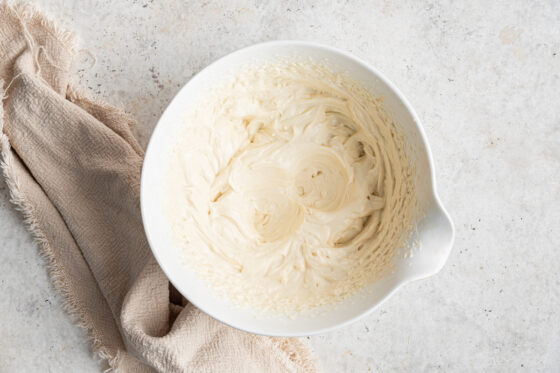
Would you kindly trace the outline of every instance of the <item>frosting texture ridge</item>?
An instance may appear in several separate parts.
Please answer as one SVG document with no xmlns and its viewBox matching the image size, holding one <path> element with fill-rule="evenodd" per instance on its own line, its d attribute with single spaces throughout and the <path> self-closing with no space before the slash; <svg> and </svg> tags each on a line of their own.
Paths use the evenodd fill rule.
<svg viewBox="0 0 560 373">
<path fill-rule="evenodd" d="M 340 301 L 376 279 L 389 269 L 395 251 L 407 241 L 414 195 L 411 168 L 398 127 L 383 110 L 381 103 L 356 82 L 321 65 L 301 62 L 280 62 L 246 68 L 211 90 L 206 98 L 185 116 L 184 125 L 175 142 L 167 172 L 168 192 L 163 203 L 177 242 L 185 252 L 185 263 L 221 294 L 242 305 L 282 312 L 297 312 Z"/>
</svg>

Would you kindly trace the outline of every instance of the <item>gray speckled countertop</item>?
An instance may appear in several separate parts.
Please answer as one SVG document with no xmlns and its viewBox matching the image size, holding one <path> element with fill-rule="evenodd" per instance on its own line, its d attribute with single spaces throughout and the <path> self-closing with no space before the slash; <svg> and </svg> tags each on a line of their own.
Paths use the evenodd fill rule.
<svg viewBox="0 0 560 373">
<path fill-rule="evenodd" d="M 219 1 L 215 2 L 134 0 L 40 0 L 38 5 L 81 36 L 81 51 L 75 69 L 75 83 L 109 102 L 121 105 L 138 119 L 137 135 L 145 146 L 155 123 L 170 99 L 190 77 L 216 58 L 249 44 L 272 39 L 301 39 L 325 43 L 352 52 L 377 67 L 403 91 L 422 119 L 434 154 L 441 198 L 453 217 L 457 230 L 456 243 L 445 269 L 435 277 L 409 284 L 366 318 L 338 331 L 310 338 L 325 372 L 463 372 L 467 371 L 518 372 L 560 372 L 560 2 L 556 1 L 338 1 Z M 3 180 L 0 185 L 0 372 L 100 372 L 100 364 L 93 359 L 83 332 L 73 325 L 49 281 L 43 262 L 16 212 L 11 209 Z"/>
</svg>

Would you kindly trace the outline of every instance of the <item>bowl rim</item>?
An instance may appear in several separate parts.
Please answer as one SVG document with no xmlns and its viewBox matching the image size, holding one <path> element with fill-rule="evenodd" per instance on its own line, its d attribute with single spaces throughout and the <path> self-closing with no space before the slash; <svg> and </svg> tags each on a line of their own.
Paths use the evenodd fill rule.
<svg viewBox="0 0 560 373">
<path fill-rule="evenodd" d="M 365 68 L 388 87 L 402 103 L 411 116 L 421 138 L 422 143 L 426 152 L 430 174 L 431 191 L 436 205 L 450 225 L 450 240 L 443 249 L 442 265 L 420 276 L 406 278 L 397 282 L 395 286 L 382 297 L 372 306 L 360 313 L 348 319 L 329 326 L 301 332 L 267 333 L 251 327 L 243 326 L 227 320 L 210 312 L 201 304 L 194 302 L 184 295 L 187 300 L 197 308 L 213 318 L 231 327 L 247 332 L 260 335 L 282 337 L 301 337 L 326 333 L 349 325 L 370 314 L 403 286 L 410 282 L 429 277 L 439 272 L 448 260 L 455 238 L 455 229 L 452 219 L 443 205 L 437 192 L 434 161 L 427 137 L 417 114 L 401 91 L 380 71 L 360 58 L 348 52 L 320 43 L 296 40 L 277 40 L 254 44 L 234 51 L 216 59 L 198 72 L 184 84 L 169 102 L 159 118 L 157 123 L 152 132 L 146 150 L 140 178 L 140 204 L 142 220 L 146 237 L 152 253 L 158 264 L 170 282 L 181 294 L 180 287 L 172 279 L 159 252 L 154 247 L 147 223 L 148 219 L 144 201 L 149 197 L 145 191 L 145 181 L 148 177 L 145 165 L 153 147 L 153 140 L 163 118 L 176 99 L 191 82 L 220 61 L 233 55 L 245 53 L 251 50 L 266 47 L 285 46 L 292 46 L 309 47 L 340 55 Z"/>
</svg>

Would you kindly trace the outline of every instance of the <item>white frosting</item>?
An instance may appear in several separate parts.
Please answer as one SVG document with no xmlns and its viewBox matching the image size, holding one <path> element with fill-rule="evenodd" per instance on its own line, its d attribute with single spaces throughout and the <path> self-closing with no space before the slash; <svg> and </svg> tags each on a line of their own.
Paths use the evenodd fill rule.
<svg viewBox="0 0 560 373">
<path fill-rule="evenodd" d="M 186 263 L 220 293 L 243 305 L 285 312 L 300 311 L 336 302 L 374 280 L 389 266 L 394 252 L 406 237 L 414 198 L 409 163 L 404 152 L 401 135 L 374 98 L 348 78 L 312 63 L 280 63 L 248 68 L 212 91 L 204 102 L 186 115 L 184 127 L 176 142 L 168 171 L 166 209 L 177 243 L 184 248 Z"/>
</svg>

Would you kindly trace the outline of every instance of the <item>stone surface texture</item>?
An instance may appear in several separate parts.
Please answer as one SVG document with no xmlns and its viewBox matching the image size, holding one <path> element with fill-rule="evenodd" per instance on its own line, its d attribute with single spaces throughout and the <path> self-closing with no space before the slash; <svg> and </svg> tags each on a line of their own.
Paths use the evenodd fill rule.
<svg viewBox="0 0 560 373">
<path fill-rule="evenodd" d="M 367 317 L 346 328 L 310 339 L 325 372 L 560 372 L 560 1 L 542 1 L 413 1 L 266 1 L 40 0 L 36 5 L 79 35 L 81 42 L 74 83 L 102 99 L 125 108 L 138 119 L 137 135 L 144 146 L 165 106 L 184 83 L 213 60 L 239 48 L 263 41 L 289 38 L 316 41 L 349 51 L 377 67 L 401 89 L 421 117 L 435 157 L 439 192 L 457 227 L 456 243 L 446 266 L 437 276 L 407 285 Z M 9 204 L 6 186 L 0 181 L 0 372 L 99 372 L 102 366 L 93 358 L 84 332 L 74 325 L 48 278 L 44 263 L 19 217 Z"/>
</svg>

